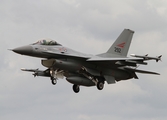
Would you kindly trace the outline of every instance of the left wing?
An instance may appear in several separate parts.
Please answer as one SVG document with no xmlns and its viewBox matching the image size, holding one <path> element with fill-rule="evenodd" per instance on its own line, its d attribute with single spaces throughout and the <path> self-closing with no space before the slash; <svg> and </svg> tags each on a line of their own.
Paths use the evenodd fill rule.
<svg viewBox="0 0 167 120">
<path fill-rule="evenodd" d="M 75 54 L 65 52 L 66 53 L 60 53 L 62 52 L 58 53 L 56 51 L 56 53 L 52 51 L 44 51 L 43 53 L 53 56 L 50 58 L 68 58 L 66 57 L 71 58 L 83 59 L 87 60 L 86 59 L 90 58 L 90 57 L 80 53 L 76 53 L 78 54 L 74 53 Z"/>
</svg>

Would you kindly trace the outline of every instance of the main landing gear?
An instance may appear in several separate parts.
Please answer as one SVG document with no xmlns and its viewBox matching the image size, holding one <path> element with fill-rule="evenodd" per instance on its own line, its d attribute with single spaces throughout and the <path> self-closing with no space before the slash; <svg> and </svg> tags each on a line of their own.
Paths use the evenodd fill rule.
<svg viewBox="0 0 167 120">
<path fill-rule="evenodd" d="M 102 90 L 104 87 L 104 81 L 98 81 L 96 86 L 97 86 L 98 91 L 99 90 Z M 76 94 L 77 93 L 80 91 L 80 85 L 78 85 L 74 84 L 73 86 L 73 90 Z"/>
<path fill-rule="evenodd" d="M 75 84 L 73 86 L 73 90 L 76 94 L 77 93 L 80 91 L 80 86 Z"/>
<path fill-rule="evenodd" d="M 97 84 L 97 88 L 98 90 L 102 90 L 104 87 L 104 81 L 98 81 Z"/>
</svg>

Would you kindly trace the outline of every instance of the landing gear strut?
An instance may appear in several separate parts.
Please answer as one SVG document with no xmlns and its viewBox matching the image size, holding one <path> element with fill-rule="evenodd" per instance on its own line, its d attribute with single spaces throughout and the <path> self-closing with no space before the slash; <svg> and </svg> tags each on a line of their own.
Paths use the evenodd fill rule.
<svg viewBox="0 0 167 120">
<path fill-rule="evenodd" d="M 73 91 L 76 93 L 77 93 L 81 90 L 80 89 L 79 85 L 75 85 L 74 83 L 73 87 Z"/>
<path fill-rule="evenodd" d="M 82 67 L 80 71 L 79 70 L 80 74 L 81 74 L 90 80 L 96 85 L 98 90 L 102 90 L 104 88 L 104 84 L 105 78 L 101 76 L 94 76 L 87 71 L 85 67 Z"/>
</svg>

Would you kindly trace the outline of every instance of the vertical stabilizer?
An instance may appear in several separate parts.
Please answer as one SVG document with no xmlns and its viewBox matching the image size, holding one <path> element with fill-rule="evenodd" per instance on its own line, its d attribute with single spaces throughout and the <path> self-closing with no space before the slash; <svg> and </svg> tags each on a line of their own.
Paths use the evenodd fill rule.
<svg viewBox="0 0 167 120">
<path fill-rule="evenodd" d="M 113 44 L 109 49 L 107 52 L 107 54 L 111 54 L 123 56 L 127 56 L 127 55 L 131 42 L 134 32 L 135 31 L 133 31 L 129 29 L 124 29 L 123 31 Z"/>
</svg>

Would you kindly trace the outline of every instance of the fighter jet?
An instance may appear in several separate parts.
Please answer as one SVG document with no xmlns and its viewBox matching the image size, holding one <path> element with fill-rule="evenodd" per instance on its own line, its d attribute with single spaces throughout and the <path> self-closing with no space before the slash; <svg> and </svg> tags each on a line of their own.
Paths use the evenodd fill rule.
<svg viewBox="0 0 167 120">
<path fill-rule="evenodd" d="M 33 72 L 34 77 L 39 76 L 50 77 L 51 82 L 54 86 L 59 78 L 63 79 L 65 77 L 67 81 L 73 85 L 73 91 L 77 94 L 80 90 L 80 86 L 96 86 L 98 90 L 103 90 L 105 82 L 109 84 L 113 84 L 119 81 L 126 80 L 134 78 L 134 79 L 138 79 L 136 73 L 140 73 L 151 74 L 159 75 L 159 73 L 143 70 L 138 70 L 138 65 L 147 65 L 146 61 L 150 60 L 154 60 L 159 61 L 161 56 L 157 57 L 139 56 L 132 54 L 133 57 L 126 57 L 130 46 L 134 31 L 128 29 L 124 29 L 123 31 L 116 40 L 113 44 L 108 50 L 107 52 L 100 54 L 96 55 L 92 55 L 81 53 L 66 47 L 53 40 L 49 39 L 42 39 L 35 43 L 13 49 L 14 52 L 19 54 L 24 55 L 35 57 L 42 58 L 41 63 L 47 70 L 31 69 L 27 69 L 23 68 L 20 70 L 24 71 Z M 136 56 L 138 58 L 132 58 Z"/>
</svg>

